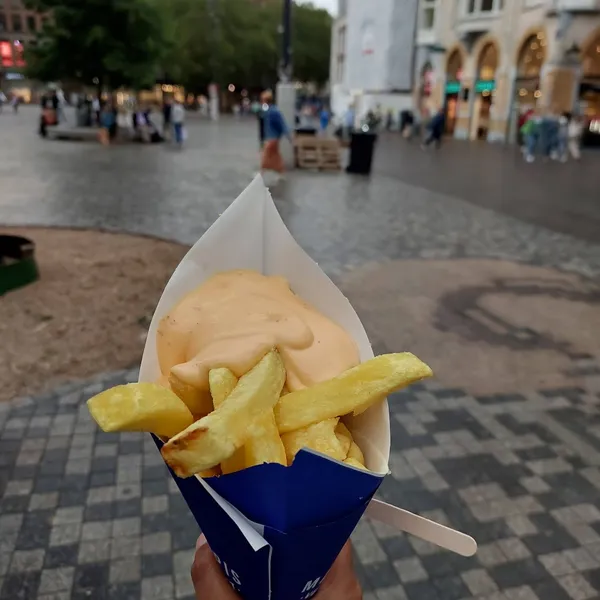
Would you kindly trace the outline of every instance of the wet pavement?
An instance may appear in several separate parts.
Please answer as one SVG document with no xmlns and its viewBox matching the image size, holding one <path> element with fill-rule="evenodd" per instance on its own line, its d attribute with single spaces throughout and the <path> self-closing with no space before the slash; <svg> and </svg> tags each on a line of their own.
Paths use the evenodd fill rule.
<svg viewBox="0 0 600 600">
<path fill-rule="evenodd" d="M 398 258 L 500 257 L 573 270 L 585 274 L 600 274 L 600 258 L 595 246 L 587 241 L 588 236 L 561 233 L 473 204 L 473 194 L 462 195 L 458 183 L 471 179 L 479 170 L 479 159 L 494 182 L 502 181 L 503 162 L 493 171 L 496 149 L 486 146 L 475 155 L 467 144 L 444 148 L 437 158 L 405 144 L 397 137 L 382 141 L 376 157 L 375 174 L 371 179 L 300 171 L 272 189 L 285 222 L 301 245 L 332 275 L 367 262 Z M 0 223 L 77 226 L 143 233 L 193 244 L 254 176 L 258 163 L 255 121 L 224 120 L 217 125 L 195 120 L 190 122 L 189 147 L 181 153 L 166 145 L 150 146 L 127 145 L 105 148 L 90 142 L 42 141 L 34 133 L 36 110 L 30 107 L 16 117 L 2 114 L 0 156 Z M 593 189 L 575 197 L 566 191 L 572 170 L 586 168 L 592 177 L 594 161 L 586 156 L 586 165 L 533 165 L 535 169 L 551 172 L 555 166 L 567 173 L 564 187 L 549 187 L 548 207 L 540 206 L 536 218 L 541 222 L 556 204 L 566 211 L 577 210 L 575 201 L 598 207 Z M 531 187 L 539 177 L 523 179 L 511 178 L 498 188 L 500 205 L 509 188 Z M 439 159 L 444 168 L 423 172 L 424 164 Z M 465 148 L 467 152 L 460 168 L 456 164 Z M 413 181 L 404 182 L 414 165 Z M 590 219 L 581 220 L 588 228 Z"/>
<path fill-rule="evenodd" d="M 595 334 L 600 322 L 600 247 L 590 242 L 597 227 L 597 194 L 588 181 L 600 156 L 588 155 L 581 165 L 534 164 L 528 171 L 506 149 L 450 144 L 438 154 L 422 154 L 397 138 L 382 138 L 373 176 L 368 180 L 337 174 L 296 172 L 272 189 L 278 206 L 293 235 L 338 283 L 358 309 L 378 353 L 410 348 L 432 364 L 437 379 L 393 396 L 391 473 L 379 492 L 385 500 L 458 528 L 476 537 L 481 549 L 475 558 L 463 559 L 364 519 L 353 535 L 357 567 L 368 600 L 586 600 L 600 597 L 600 351 Z M 105 387 L 136 378 L 134 370 L 110 374 L 0 406 L 0 599 L 61 600 L 91 598 L 163 600 L 194 598 L 188 573 L 197 531 L 149 438 L 136 434 L 106 435 L 92 424 L 82 401 Z M 18 115 L 0 115 L 0 223 L 97 227 L 148 234 L 193 243 L 252 177 L 257 165 L 255 122 L 190 123 L 189 147 L 180 153 L 164 146 L 103 148 L 89 143 L 39 141 L 34 134 L 34 110 Z"/>
</svg>

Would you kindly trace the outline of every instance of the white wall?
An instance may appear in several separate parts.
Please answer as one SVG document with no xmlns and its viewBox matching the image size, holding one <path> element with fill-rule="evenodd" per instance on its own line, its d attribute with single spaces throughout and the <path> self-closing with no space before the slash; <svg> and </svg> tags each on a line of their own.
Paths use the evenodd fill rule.
<svg viewBox="0 0 600 600">
<path fill-rule="evenodd" d="M 388 63 L 388 50 L 390 43 L 390 24 L 394 0 L 376 0 L 376 8 L 371 0 L 348 0 L 346 21 L 347 25 L 346 42 L 347 47 L 346 58 L 346 74 L 344 78 L 344 83 L 347 89 L 381 90 L 386 88 Z"/>
</svg>

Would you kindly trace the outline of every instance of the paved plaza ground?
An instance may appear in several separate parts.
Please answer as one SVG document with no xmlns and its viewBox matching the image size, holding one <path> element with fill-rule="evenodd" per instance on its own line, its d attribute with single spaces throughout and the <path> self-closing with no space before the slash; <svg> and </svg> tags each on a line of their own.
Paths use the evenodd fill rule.
<svg viewBox="0 0 600 600">
<path fill-rule="evenodd" d="M 581 164 L 523 164 L 511 148 L 450 142 L 437 153 L 425 153 L 391 134 L 380 139 L 372 178 L 295 171 L 271 190 L 283 218 L 298 241 L 347 294 L 361 316 L 377 353 L 411 349 L 432 365 L 437 378 L 392 396 L 392 470 L 378 494 L 385 500 L 466 531 L 481 545 L 475 558 L 463 559 L 363 518 L 353 536 L 357 570 L 368 600 L 582 600 L 600 598 L 600 347 L 596 334 L 600 327 L 600 213 L 597 191 L 600 154 L 586 153 Z M 163 600 L 194 598 L 188 573 L 198 531 L 149 438 L 136 434 L 107 435 L 96 430 L 83 404 L 86 398 L 108 386 L 136 379 L 134 367 L 81 382 L 69 382 L 40 396 L 0 404 L 0 600 L 134 599 Z M 189 123 L 189 145 L 182 153 L 165 146 L 118 146 L 105 148 L 89 143 L 41 141 L 34 135 L 36 112 L 27 108 L 18 115 L 0 115 L 0 224 L 98 228 L 150 235 L 192 244 L 250 181 L 257 167 L 256 123 L 225 119 L 214 125 L 197 119 Z"/>
</svg>

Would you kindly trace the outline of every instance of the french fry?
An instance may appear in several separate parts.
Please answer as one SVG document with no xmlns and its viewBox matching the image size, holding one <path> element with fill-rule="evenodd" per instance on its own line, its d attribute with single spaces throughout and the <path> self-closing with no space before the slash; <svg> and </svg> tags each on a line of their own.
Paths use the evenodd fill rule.
<svg viewBox="0 0 600 600">
<path fill-rule="evenodd" d="M 208 478 L 217 476 L 221 474 L 221 469 L 217 466 L 200 472 L 197 474 L 202 478 Z"/>
<path fill-rule="evenodd" d="M 248 439 L 243 447 L 237 450 L 232 456 L 221 463 L 221 467 L 223 474 L 235 472 L 245 468 L 265 463 L 272 463 L 287 464 L 285 452 L 274 418 L 273 412 L 271 409 L 257 426 L 260 432 Z M 209 384 L 215 408 L 219 406 L 235 387 L 238 380 L 230 370 L 225 368 L 210 370 L 209 375 Z"/>
<path fill-rule="evenodd" d="M 360 463 L 360 462 L 353 458 L 348 458 L 343 461 L 347 465 L 364 470 L 367 470 L 364 464 Z"/>
<path fill-rule="evenodd" d="M 411 353 L 399 353 L 379 356 L 348 370 L 337 377 L 317 384 L 311 387 L 289 393 L 281 398 L 274 410 L 278 427 L 281 434 L 297 430 L 322 421 L 351 413 L 360 414 L 372 405 L 384 399 L 388 394 L 431 375 L 431 369 Z"/>
<path fill-rule="evenodd" d="M 209 387 L 215 409 L 219 407 L 231 393 L 238 383 L 238 378 L 227 368 L 217 368 L 209 371 Z M 234 452 L 232 456 L 224 460 L 221 464 L 221 470 L 223 474 L 227 474 L 238 471 L 244 468 L 244 448 L 239 448 Z"/>
<path fill-rule="evenodd" d="M 347 457 L 335 431 L 339 418 L 332 418 L 309 426 L 305 428 L 283 434 L 281 438 L 285 449 L 288 465 L 291 465 L 297 453 L 303 448 L 309 448 L 327 455 L 337 460 L 342 461 Z"/>
<path fill-rule="evenodd" d="M 252 436 L 260 432 L 260 423 L 277 402 L 285 380 L 285 371 L 282 360 L 276 350 L 272 350 L 252 369 L 240 378 L 237 386 L 219 407 L 171 439 L 161 450 L 164 459 L 178 476 L 187 477 L 215 466 L 227 459 Z"/>
<path fill-rule="evenodd" d="M 243 449 L 244 453 L 244 465 L 246 468 L 265 463 L 275 463 L 287 465 L 287 461 L 286 454 L 281 437 L 280 437 L 272 408 L 267 415 L 262 419 L 258 426 L 259 431 L 254 435 L 248 439 Z"/>
<path fill-rule="evenodd" d="M 359 446 L 353 441 L 350 446 L 346 460 L 353 460 L 360 463 L 364 466 L 365 462 L 364 456 Z"/>
<path fill-rule="evenodd" d="M 170 390 L 158 384 L 148 383 L 138 383 L 117 386 L 100 393 L 87 401 L 89 411 L 102 430 L 106 432 L 127 431 L 141 431 L 150 432 L 162 437 L 171 437 L 182 431 L 193 423 L 193 416 L 181 399 Z"/>
<path fill-rule="evenodd" d="M 212 411 L 213 405 L 211 397 L 209 392 L 205 390 L 200 390 L 178 378 L 175 374 L 171 372 L 168 377 L 169 384 L 174 393 L 183 401 L 195 417 L 201 417 Z"/>
<path fill-rule="evenodd" d="M 214 409 L 218 408 L 231 393 L 238 383 L 238 378 L 227 368 L 217 368 L 209 370 L 209 387 L 212 398 Z"/>
<path fill-rule="evenodd" d="M 337 426 L 335 430 L 335 434 L 343 449 L 344 453 L 344 457 L 347 457 L 350 448 L 353 441 L 352 435 L 343 422 L 340 421 Z"/>
</svg>

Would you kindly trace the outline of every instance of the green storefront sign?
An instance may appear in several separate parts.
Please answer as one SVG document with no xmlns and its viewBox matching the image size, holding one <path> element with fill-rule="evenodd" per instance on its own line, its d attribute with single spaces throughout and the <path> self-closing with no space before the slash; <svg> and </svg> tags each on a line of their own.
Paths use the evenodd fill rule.
<svg viewBox="0 0 600 600">
<path fill-rule="evenodd" d="M 461 83 L 458 81 L 451 81 L 446 83 L 445 90 L 446 94 L 454 94 L 459 92 L 461 87 Z"/>
<path fill-rule="evenodd" d="M 486 91 L 493 92 L 496 88 L 496 82 L 493 80 L 478 80 L 475 84 L 475 92 L 480 93 Z M 458 81 L 450 81 L 446 83 L 445 90 L 446 94 L 452 94 L 459 93 L 461 88 L 461 83 Z"/>
<path fill-rule="evenodd" d="M 483 81 L 477 81 L 475 85 L 475 91 L 480 93 L 481 92 L 488 91 L 490 92 L 495 90 L 496 86 L 496 82 L 493 80 L 487 80 Z"/>
</svg>

